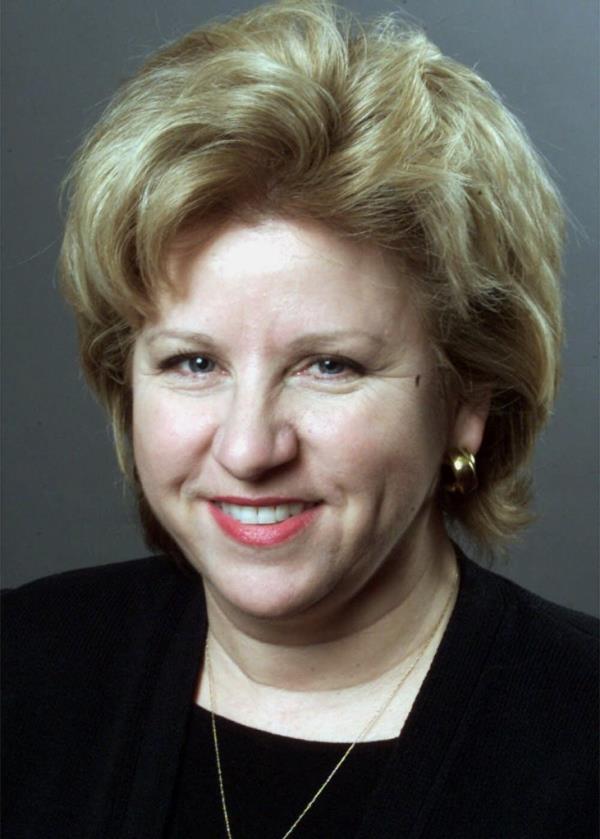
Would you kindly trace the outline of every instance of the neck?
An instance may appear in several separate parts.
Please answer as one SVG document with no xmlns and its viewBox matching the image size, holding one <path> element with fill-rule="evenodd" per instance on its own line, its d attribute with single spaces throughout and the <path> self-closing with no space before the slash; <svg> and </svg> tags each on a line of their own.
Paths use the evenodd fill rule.
<svg viewBox="0 0 600 839">
<path fill-rule="evenodd" d="M 210 587 L 206 587 L 212 661 L 221 681 L 236 689 L 270 689 L 301 694 L 340 690 L 374 683 L 412 659 L 432 634 L 452 595 L 456 573 L 456 560 L 452 546 L 444 532 L 422 551 L 403 550 L 388 560 L 374 578 L 354 597 L 335 604 L 319 604 L 313 613 L 271 622 L 233 613 Z"/>
</svg>

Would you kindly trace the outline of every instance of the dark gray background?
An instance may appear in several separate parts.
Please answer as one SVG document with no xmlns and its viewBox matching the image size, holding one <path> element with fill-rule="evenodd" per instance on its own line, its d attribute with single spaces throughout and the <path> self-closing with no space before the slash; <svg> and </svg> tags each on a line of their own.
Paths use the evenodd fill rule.
<svg viewBox="0 0 600 839">
<path fill-rule="evenodd" d="M 3 416 L 2 553 L 5 585 L 12 585 L 55 571 L 131 558 L 145 553 L 114 462 L 106 420 L 85 389 L 77 369 L 74 326 L 56 291 L 55 269 L 61 226 L 57 206 L 58 185 L 84 130 L 94 122 L 119 82 L 134 71 L 144 56 L 166 41 L 218 14 L 249 8 L 253 3 L 207 0 L 5 0 L 3 7 L 3 208 L 2 402 Z M 572 214 L 565 287 L 568 334 L 563 385 L 555 416 L 539 446 L 535 471 L 539 519 L 498 570 L 551 599 L 590 612 L 598 613 L 597 358 L 598 175 L 596 162 L 598 113 L 596 91 L 598 26 L 596 0 L 408 0 L 397 7 L 421 23 L 445 52 L 480 70 L 524 122 L 552 170 Z M 365 14 L 394 9 L 392 2 L 350 2 L 348 6 Z"/>
</svg>

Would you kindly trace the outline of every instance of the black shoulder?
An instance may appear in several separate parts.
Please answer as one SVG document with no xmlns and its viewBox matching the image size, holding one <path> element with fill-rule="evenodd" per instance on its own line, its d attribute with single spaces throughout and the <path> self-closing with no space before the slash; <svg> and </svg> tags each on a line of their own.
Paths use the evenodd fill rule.
<svg viewBox="0 0 600 839">
<path fill-rule="evenodd" d="M 597 696 L 598 684 L 600 621 L 593 616 L 553 603 L 501 576 L 485 571 L 495 577 L 505 605 L 504 635 L 506 642 L 506 650 L 515 662 L 520 662 L 531 674 L 538 673 L 546 684 L 563 682 L 586 689 L 588 696 Z"/>
<path fill-rule="evenodd" d="M 469 595 L 471 606 L 466 618 L 472 631 L 472 621 L 490 621 L 489 612 L 500 616 L 494 647 L 494 664 L 524 685 L 554 692 L 562 690 L 565 695 L 573 695 L 573 690 L 580 687 L 592 704 L 597 701 L 600 622 L 595 617 L 551 602 L 529 591 L 494 571 L 488 569 L 459 554 L 465 587 Z"/>
<path fill-rule="evenodd" d="M 558 639 L 570 639 L 575 643 L 585 645 L 597 643 L 600 636 L 600 621 L 591 615 L 554 603 L 536 594 L 505 578 L 500 578 L 503 592 L 507 603 L 516 607 L 522 617 L 527 617 L 529 621 L 537 625 L 551 637 Z"/>
<path fill-rule="evenodd" d="M 114 634 L 126 630 L 128 624 L 143 623 L 168 608 L 168 604 L 197 589 L 200 577 L 190 569 L 181 568 L 167 557 L 149 557 L 140 559 L 69 571 L 39 579 L 2 592 L 2 612 L 3 638 L 9 648 L 18 638 L 21 652 L 30 643 L 47 650 L 66 637 L 73 639 L 101 635 L 104 627 L 111 626 Z"/>
<path fill-rule="evenodd" d="M 146 558 L 82 568 L 58 573 L 31 581 L 17 587 L 4 589 L 2 593 L 3 602 L 8 605 L 34 603 L 38 600 L 44 602 L 49 598 L 59 603 L 64 599 L 73 599 L 80 595 L 87 595 L 95 593 L 99 597 L 109 595 L 111 591 L 120 592 L 148 586 L 162 588 L 170 586 L 181 578 L 182 574 L 191 573 L 181 569 L 165 556 L 152 556 Z"/>
<path fill-rule="evenodd" d="M 600 635 L 600 620 L 583 612 L 568 608 L 557 604 L 524 590 L 520 589 L 521 596 L 527 595 L 523 598 L 527 607 L 542 618 L 555 626 L 558 632 L 570 634 L 575 638 L 588 639 L 593 642 L 598 642 Z"/>
<path fill-rule="evenodd" d="M 479 594 L 494 590 L 499 592 L 507 607 L 515 608 L 522 617 L 526 616 L 535 621 L 548 632 L 560 636 L 568 635 L 575 639 L 581 639 L 585 644 L 585 638 L 598 641 L 600 634 L 600 620 L 593 616 L 552 602 L 528 590 L 504 576 L 495 569 L 487 568 L 467 557 L 459 547 L 455 546 L 463 576 L 468 580 L 469 585 L 475 588 Z"/>
</svg>

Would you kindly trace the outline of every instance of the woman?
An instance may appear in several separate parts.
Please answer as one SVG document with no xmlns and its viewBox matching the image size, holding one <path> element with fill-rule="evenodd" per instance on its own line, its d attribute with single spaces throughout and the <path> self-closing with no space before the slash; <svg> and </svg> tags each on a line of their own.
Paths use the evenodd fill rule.
<svg viewBox="0 0 600 839">
<path fill-rule="evenodd" d="M 62 258 L 63 286 L 78 318 L 84 371 L 112 418 L 119 460 L 136 489 L 147 542 L 165 556 L 51 577 L 6 595 L 7 642 L 18 631 L 19 651 L 6 653 L 6 836 L 83 837 L 293 836 L 548 837 L 595 836 L 595 621 L 540 599 L 471 563 L 449 537 L 458 527 L 485 548 L 501 545 L 527 522 L 527 462 L 553 401 L 561 330 L 558 286 L 563 216 L 558 196 L 519 125 L 476 73 L 442 56 L 423 35 L 385 22 L 364 33 L 324 2 L 274 5 L 195 32 L 160 52 L 121 91 L 79 153 L 70 178 L 70 206 Z"/>
</svg>

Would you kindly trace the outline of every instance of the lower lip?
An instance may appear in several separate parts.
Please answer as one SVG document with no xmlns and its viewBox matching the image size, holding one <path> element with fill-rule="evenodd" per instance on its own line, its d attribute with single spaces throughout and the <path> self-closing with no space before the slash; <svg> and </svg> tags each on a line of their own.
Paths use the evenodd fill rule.
<svg viewBox="0 0 600 839">
<path fill-rule="evenodd" d="M 314 519 L 318 513 L 320 505 L 313 506 L 296 515 L 278 523 L 263 525 L 245 524 L 228 515 L 219 507 L 213 503 L 209 503 L 209 509 L 214 519 L 224 533 L 231 538 L 240 543 L 253 546 L 272 546 L 280 544 L 291 539 L 307 527 Z"/>
</svg>

